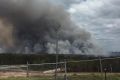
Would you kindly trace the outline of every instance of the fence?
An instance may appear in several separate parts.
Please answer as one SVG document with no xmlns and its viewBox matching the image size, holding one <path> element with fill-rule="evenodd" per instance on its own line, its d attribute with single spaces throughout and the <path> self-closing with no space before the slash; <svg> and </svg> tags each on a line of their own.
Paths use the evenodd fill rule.
<svg viewBox="0 0 120 80">
<path fill-rule="evenodd" d="M 57 70 L 56 67 L 56 63 L 49 63 L 35 64 L 26 64 L 28 65 L 27 70 L 27 77 L 42 77 L 40 78 L 45 77 L 47 77 L 48 80 L 52 80 L 50 79 L 54 80 L 56 79 L 57 80 L 64 80 L 65 76 L 66 76 L 65 71 L 66 73 L 65 69 L 66 71 L 65 67 L 66 68 L 65 64 L 67 63 L 63 62 L 60 62 L 58 63 L 57 64 Z"/>
<path fill-rule="evenodd" d="M 73 80 L 120 80 L 120 57 L 115 57 L 117 58 L 101 58 L 89 60 L 72 61 L 67 61 L 67 70 L 68 74 L 67 75 L 68 79 Z"/>
<path fill-rule="evenodd" d="M 115 57 L 117 58 L 101 58 L 89 60 L 70 61 L 69 60 L 62 62 L 58 62 L 57 65 L 57 72 L 55 72 L 56 67 L 56 63 L 50 63 L 34 64 L 29 64 L 29 62 L 25 63 L 27 64 L 21 65 L 1 65 L 0 68 L 0 77 L 27 77 L 29 78 L 34 77 L 45 78 L 45 80 L 56 80 L 54 79 L 59 80 L 120 80 L 120 57 Z"/>
<path fill-rule="evenodd" d="M 44 79 L 51 80 L 55 80 L 56 77 L 56 80 L 65 80 L 66 76 L 65 72 L 66 73 L 65 69 L 66 71 L 66 62 L 58 62 L 57 65 L 57 70 L 56 67 L 56 63 L 49 63 L 35 64 L 29 64 L 29 62 L 26 63 L 28 64 L 22 65 L 1 65 L 0 68 L 0 76 L 1 78 L 8 77 L 26 77 L 30 79 L 30 78 L 35 77 L 39 77 L 41 79 L 46 78 Z"/>
</svg>

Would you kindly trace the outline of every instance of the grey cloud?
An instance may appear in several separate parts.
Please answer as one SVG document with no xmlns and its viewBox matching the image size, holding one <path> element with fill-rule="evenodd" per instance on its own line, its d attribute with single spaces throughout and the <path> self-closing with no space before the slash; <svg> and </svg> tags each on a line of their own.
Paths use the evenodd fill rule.
<svg viewBox="0 0 120 80">
<path fill-rule="evenodd" d="M 119 15 L 120 9 L 120 1 L 118 0 L 107 0 L 102 2 L 104 2 L 104 3 L 102 7 L 98 9 L 98 16 L 100 16 L 104 18 L 112 18 L 113 19 L 120 18 L 120 13 Z"/>
<path fill-rule="evenodd" d="M 58 4 L 62 5 L 66 8 L 68 9 L 72 4 L 78 4 L 84 1 L 87 1 L 85 0 L 49 0 L 56 4 Z"/>
<path fill-rule="evenodd" d="M 119 51 L 119 47 L 120 47 L 118 43 L 119 43 L 120 39 L 119 37 L 120 35 L 120 31 L 119 33 L 120 27 L 119 28 L 120 22 L 120 0 L 87 0 L 87 1 L 83 3 L 85 4 L 79 4 L 75 3 L 71 4 L 70 8 L 76 9 L 77 8 L 76 12 L 74 13 L 72 13 L 73 20 L 80 26 L 86 29 L 91 32 L 96 39 L 98 39 L 98 43 L 100 40 L 100 45 L 104 45 L 100 47 L 102 47 L 107 51 Z M 91 10 L 94 14 L 90 14 Z M 83 9 L 84 8 L 86 9 Z"/>
</svg>

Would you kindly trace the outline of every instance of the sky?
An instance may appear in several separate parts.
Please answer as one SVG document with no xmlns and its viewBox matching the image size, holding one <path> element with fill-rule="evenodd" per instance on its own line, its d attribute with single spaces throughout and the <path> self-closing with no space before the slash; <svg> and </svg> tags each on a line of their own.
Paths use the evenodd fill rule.
<svg viewBox="0 0 120 80">
<path fill-rule="evenodd" d="M 83 28 L 91 33 L 93 38 L 96 39 L 96 40 L 103 49 L 109 52 L 112 51 L 120 51 L 120 25 L 119 27 L 120 23 L 120 0 L 57 0 L 59 1 L 55 0 L 50 0 L 52 1 L 56 4 L 59 4 L 64 6 L 66 10 L 67 11 L 69 12 L 72 20 L 79 26 Z"/>
</svg>

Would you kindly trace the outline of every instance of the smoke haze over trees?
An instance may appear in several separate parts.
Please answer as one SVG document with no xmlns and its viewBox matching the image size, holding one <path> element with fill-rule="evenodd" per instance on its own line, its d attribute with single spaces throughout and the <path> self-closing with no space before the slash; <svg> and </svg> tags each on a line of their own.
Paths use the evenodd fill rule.
<svg viewBox="0 0 120 80">
<path fill-rule="evenodd" d="M 82 29 L 74 24 L 72 21 L 68 12 L 66 12 L 62 6 L 53 4 L 47 0 L 0 0 L 0 44 L 2 51 L 7 52 L 19 52 L 17 53 L 24 52 L 38 52 L 51 53 L 55 53 L 56 43 L 55 45 L 56 39 L 56 33 L 58 33 L 58 37 L 59 53 L 66 54 L 70 53 L 77 54 L 85 54 L 83 53 L 89 54 L 87 53 L 98 55 L 98 54 L 94 52 L 97 52 L 98 50 L 91 38 L 91 34 L 83 29 Z"/>
</svg>

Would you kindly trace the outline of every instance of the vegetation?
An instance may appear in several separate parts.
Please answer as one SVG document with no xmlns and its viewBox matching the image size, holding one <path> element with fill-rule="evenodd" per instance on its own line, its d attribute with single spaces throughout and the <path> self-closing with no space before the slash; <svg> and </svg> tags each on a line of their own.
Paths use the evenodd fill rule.
<svg viewBox="0 0 120 80">
<path fill-rule="evenodd" d="M 101 74 L 97 73 L 93 74 L 83 75 L 73 75 L 69 77 L 71 80 L 105 80 L 105 76 L 103 74 L 101 77 Z M 109 80 L 120 80 L 120 75 L 112 74 L 107 74 L 107 75 L 106 79 Z"/>
<path fill-rule="evenodd" d="M 37 63 L 43 63 L 52 62 L 50 63 L 54 62 L 53 63 L 57 60 L 54 59 L 56 59 L 56 55 L 54 54 L 45 54 L 47 53 L 39 54 L 17 54 L 7 53 L 3 53 L 5 54 L 0 54 L 0 63 L 1 65 L 5 65 L 20 64 L 26 64 L 28 62 L 32 64 Z M 68 54 L 64 55 L 65 54 L 59 54 L 59 61 L 64 61 L 64 59 L 70 60 L 74 60 L 89 59 L 93 59 L 97 57 L 89 56 L 89 57 L 82 55 L 72 55 Z"/>
<path fill-rule="evenodd" d="M 53 63 L 56 61 L 55 58 L 56 60 L 55 56 L 56 58 L 55 54 L 0 54 L 0 65 L 12 65 L 27 64 L 27 62 L 30 64 L 49 63 L 47 62 Z M 94 61 L 82 62 L 73 63 L 71 62 L 67 63 L 67 71 L 70 72 L 100 72 L 100 61 L 98 60 Z M 113 59 L 111 60 L 102 60 L 102 65 L 103 69 L 106 68 L 107 70 L 107 72 L 120 72 L 120 59 Z M 59 60 L 57 61 L 64 61 L 64 59 L 67 59 L 69 61 L 76 61 L 90 59 L 98 59 L 98 57 L 91 56 L 79 55 L 68 54 L 64 55 L 63 54 L 59 54 Z M 54 67 L 54 65 L 52 66 L 45 66 L 42 68 L 43 70 L 50 69 Z M 32 69 L 33 67 L 33 71 L 35 68 L 35 70 L 39 70 L 37 69 L 41 67 L 39 67 L 31 66 L 30 68 Z"/>
<path fill-rule="evenodd" d="M 12 77 L 14 78 L 10 77 L 12 78 L 6 78 L 0 79 L 1 80 L 53 80 L 51 79 L 43 77 L 45 78 L 39 78 L 35 77 L 37 78 L 33 77 L 29 78 L 24 78 L 20 77 L 16 78 Z"/>
<path fill-rule="evenodd" d="M 68 77 L 68 80 L 104 80 L 104 74 L 102 77 L 99 73 L 93 74 L 87 74 L 87 73 L 83 75 L 78 74 L 80 75 L 76 74 L 74 74 Z M 27 78 L 23 77 L 25 78 L 20 77 L 16 78 L 14 77 L 12 78 L 13 77 L 9 78 L 0 79 L 1 80 L 54 80 L 54 79 L 50 77 L 46 77 L 42 76 L 44 77 L 31 77 Z M 120 80 L 120 75 L 118 74 L 108 74 L 107 76 L 107 80 Z M 60 80 L 65 80 L 63 79 L 57 79 Z"/>
</svg>

